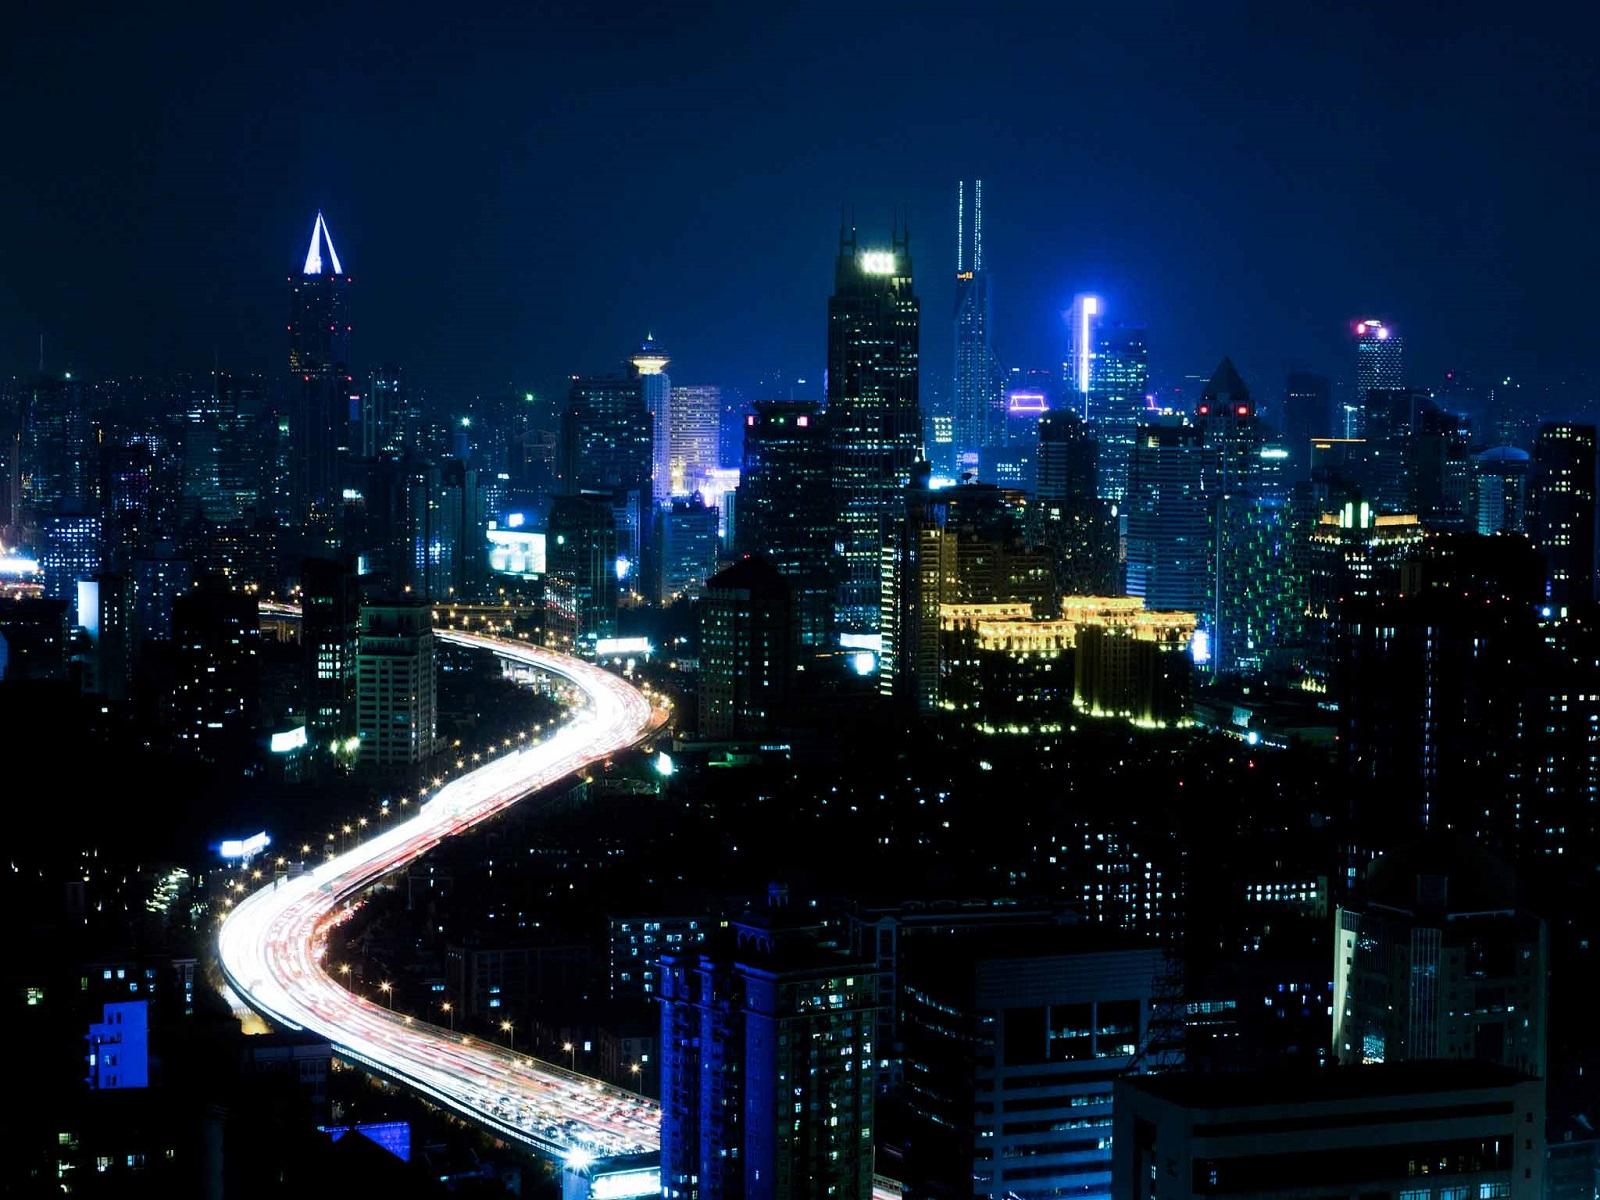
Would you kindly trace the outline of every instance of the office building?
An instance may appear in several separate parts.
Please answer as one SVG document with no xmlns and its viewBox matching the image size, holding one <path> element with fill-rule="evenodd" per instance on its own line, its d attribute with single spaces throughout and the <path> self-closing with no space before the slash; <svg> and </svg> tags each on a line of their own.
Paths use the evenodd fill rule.
<svg viewBox="0 0 1600 1200">
<path fill-rule="evenodd" d="M 1098 486 L 1098 448 L 1079 415 L 1067 408 L 1046 413 L 1038 423 L 1036 498 L 1032 535 L 1035 543 L 1052 555 L 1058 592 L 1063 595 L 1105 595 L 1119 593 L 1123 587 L 1116 502 L 1100 498 Z"/>
<path fill-rule="evenodd" d="M 922 454 L 922 422 L 918 393 L 919 304 L 914 292 L 908 239 L 895 232 L 889 249 L 861 248 L 854 229 L 841 228 L 834 292 L 829 301 L 827 398 L 834 490 L 842 555 L 835 608 L 836 625 L 841 634 L 870 635 L 878 633 L 882 549 L 904 514 L 903 493 Z"/>
<path fill-rule="evenodd" d="M 437 695 L 435 647 L 430 607 L 424 601 L 364 605 L 361 609 L 356 668 L 356 735 L 360 740 L 358 765 L 381 769 L 407 766 L 424 762 L 434 754 L 437 735 Z"/>
<path fill-rule="evenodd" d="M 704 739 L 722 739 L 764 732 L 778 725 L 791 692 L 795 664 L 792 590 L 788 582 L 768 559 L 749 555 L 707 580 L 700 608 L 699 732 Z"/>
<path fill-rule="evenodd" d="M 1317 1072 L 1254 1072 L 1152 1075 L 1117 1082 L 1112 1193 L 1127 1200 L 1185 1200 L 1204 1196 L 1360 1198 L 1382 1195 L 1402 1200 L 1538 1200 L 1542 1197 L 1544 1102 L 1542 1083 L 1498 1065 L 1480 1063 L 1416 1062 Z"/>
<path fill-rule="evenodd" d="M 877 1050 L 874 1041 L 878 985 L 873 959 L 844 954 L 779 906 L 734 920 L 724 937 L 700 950 L 664 955 L 661 964 L 662 1195 L 673 1200 L 792 1200 L 824 1196 L 847 1200 L 869 1200 L 872 1193 Z"/>
<path fill-rule="evenodd" d="M 1146 332 L 1142 328 L 1112 325 L 1099 334 L 1092 354 L 1088 403 L 1088 428 L 1096 443 L 1098 456 L 1097 476 L 1101 498 L 1120 503 L 1127 493 L 1132 452 L 1140 423 L 1152 419 L 1148 400 L 1149 378 Z"/>
<path fill-rule="evenodd" d="M 652 418 L 646 402 L 646 380 L 660 380 L 661 387 L 650 384 L 652 394 L 665 391 L 670 396 L 670 383 L 663 374 L 647 375 L 636 373 L 626 377 L 574 377 L 561 418 L 561 438 L 558 471 L 563 489 L 570 494 L 582 491 L 604 491 L 644 497 L 640 510 L 650 507 L 655 447 Z M 646 366 L 665 365 L 664 356 L 645 357 Z"/>
<path fill-rule="evenodd" d="M 323 559 L 307 559 L 301 570 L 301 642 L 304 659 L 303 706 L 306 728 L 318 741 L 346 738 L 354 733 L 357 661 L 360 636 L 360 591 L 355 573 L 340 562 Z"/>
<path fill-rule="evenodd" d="M 1307 538 L 1305 564 L 1307 665 L 1313 678 L 1326 684 L 1338 660 L 1342 605 L 1368 596 L 1398 593 L 1401 567 L 1421 546 L 1424 531 L 1414 514 L 1378 514 L 1366 500 L 1346 502 L 1337 512 L 1323 512 Z"/>
<path fill-rule="evenodd" d="M 885 548 L 878 690 L 928 713 L 941 707 L 941 613 L 947 606 L 1021 603 L 1037 615 L 1047 615 L 1055 605 L 1054 567 L 1047 554 L 1026 544 L 1019 495 L 981 483 L 939 490 L 911 489 L 906 498 L 908 511 L 894 545 Z"/>
<path fill-rule="evenodd" d="M 1259 674 L 1276 662 L 1282 662 L 1300 644 L 1304 594 L 1295 547 L 1294 508 L 1284 501 L 1244 493 L 1219 496 L 1214 524 L 1215 584 L 1209 626 L 1208 651 L 1214 671 L 1219 674 Z"/>
<path fill-rule="evenodd" d="M 1438 1059 L 1474 1059 L 1495 1063 L 1541 1079 L 1546 1075 L 1548 936 L 1545 921 L 1516 905 L 1509 869 L 1459 853 L 1453 856 L 1432 851 L 1391 855 L 1373 865 L 1369 878 L 1337 909 L 1334 972 L 1333 1055 L 1344 1065 Z"/>
<path fill-rule="evenodd" d="M 999 397 L 994 385 L 996 366 L 990 331 L 992 317 L 987 273 L 983 258 L 983 181 L 958 182 L 956 292 L 954 319 L 954 363 L 951 406 L 952 420 L 950 447 L 954 454 L 949 460 L 935 460 L 939 470 L 957 469 L 963 455 L 976 455 L 999 441 L 1003 414 L 997 410 Z"/>
<path fill-rule="evenodd" d="M 1196 408 L 1195 425 L 1200 431 L 1207 454 L 1204 459 L 1213 476 L 1206 489 L 1213 499 L 1223 495 L 1257 494 L 1264 436 L 1250 393 L 1230 359 L 1225 358 L 1207 382 Z"/>
<path fill-rule="evenodd" d="M 42 375 L 20 388 L 15 449 L 16 463 L 14 478 L 15 500 L 13 522 L 36 518 L 67 502 L 88 503 L 97 497 L 97 466 L 96 423 L 83 382 L 66 375 Z"/>
<path fill-rule="evenodd" d="M 1290 453 L 1290 482 L 1301 482 L 1310 480 L 1310 444 L 1315 438 L 1332 436 L 1343 425 L 1335 420 L 1331 380 L 1324 376 L 1304 371 L 1289 373 L 1285 388 L 1283 431 L 1286 447 Z"/>
<path fill-rule="evenodd" d="M 610 994 L 613 999 L 653 1000 L 660 990 L 661 958 L 664 954 L 692 955 L 705 944 L 717 922 L 698 916 L 653 916 L 609 917 L 609 968 Z"/>
<path fill-rule="evenodd" d="M 351 398 L 355 393 L 349 365 L 350 320 L 348 310 L 351 282 L 335 250 L 323 214 L 318 211 L 301 273 L 290 277 L 289 362 L 296 456 L 294 483 L 301 517 L 313 506 L 329 505 L 339 497 L 339 462 L 352 446 Z"/>
<path fill-rule="evenodd" d="M 1170 419 L 1161 423 L 1140 425 L 1131 458 L 1128 491 L 1125 501 L 1127 517 L 1126 589 L 1129 595 L 1143 599 L 1147 609 L 1204 612 L 1212 589 L 1209 570 L 1214 471 L 1215 453 L 1206 446 L 1202 429 Z"/>
<path fill-rule="evenodd" d="M 670 406 L 669 481 L 671 496 L 691 495 L 705 488 L 709 480 L 720 468 L 721 446 L 722 390 L 716 385 L 690 385 L 671 387 Z"/>
<path fill-rule="evenodd" d="M 552 501 L 545 544 L 547 578 L 561 583 L 572 598 L 576 640 L 584 642 L 615 635 L 619 586 L 617 521 L 611 493 L 585 493 L 557 497 Z"/>
<path fill-rule="evenodd" d="M 1535 547 L 1548 558 L 1547 597 L 1553 607 L 1586 605 L 1595 598 L 1596 536 L 1596 430 L 1594 426 L 1551 422 L 1540 427 L 1534 446 L 1529 532 Z"/>
<path fill-rule="evenodd" d="M 210 576 L 173 601 L 173 641 L 176 672 L 170 694 L 162 698 L 179 746 L 210 762 L 241 760 L 251 755 L 258 722 L 261 665 L 259 615 L 256 595 L 232 590 L 220 576 Z"/>
<path fill-rule="evenodd" d="M 403 368 L 393 365 L 385 365 L 370 372 L 360 402 L 360 455 L 364 458 L 402 454 L 411 446 L 416 432 L 416 424 L 420 414 Z"/>
<path fill-rule="evenodd" d="M 1103 309 L 1100 297 L 1088 294 L 1077 294 L 1074 298 L 1066 316 L 1067 332 L 1067 346 L 1062 365 L 1062 382 L 1072 405 L 1092 429 L 1093 415 L 1090 405 L 1094 361 Z"/>
<path fill-rule="evenodd" d="M 103 1005 L 102 1020 L 91 1024 L 88 1034 L 88 1085 L 91 1090 L 100 1091 L 147 1088 L 150 1083 L 148 1000 L 139 1000 L 108 1002 Z"/>
<path fill-rule="evenodd" d="M 673 418 L 671 409 L 674 391 L 666 371 L 670 359 L 652 337 L 648 336 L 630 360 L 641 391 L 650 426 L 650 471 L 652 504 L 659 505 L 673 495 L 671 462 Z"/>
<path fill-rule="evenodd" d="M 80 503 L 67 501 L 40 521 L 40 565 L 44 597 L 72 602 L 76 600 L 76 584 L 97 574 L 102 566 L 102 522 L 99 516 L 89 511 Z"/>
<path fill-rule="evenodd" d="M 133 675 L 133 650 L 134 600 L 132 581 L 125 575 L 101 571 L 91 579 L 78 581 L 76 590 L 77 626 L 87 643 L 81 661 L 82 669 L 81 687 L 86 694 L 103 696 L 112 701 L 127 700 Z"/>
<path fill-rule="evenodd" d="M 734 543 L 740 553 L 761 555 L 770 560 L 792 587 L 799 645 L 806 653 L 814 653 L 828 644 L 832 598 L 833 544 L 837 535 L 827 414 L 814 401 L 758 402 L 744 420 L 744 461 L 738 494 L 739 520 Z"/>
<path fill-rule="evenodd" d="M 1364 437 L 1367 397 L 1372 389 L 1399 389 L 1405 386 L 1403 363 L 1403 340 L 1392 327 L 1377 319 L 1367 318 L 1355 322 L 1355 391 L 1351 403 L 1346 405 L 1344 437 Z"/>
<path fill-rule="evenodd" d="M 683 598 L 698 598 L 708 577 L 715 572 L 720 544 L 718 533 L 719 513 L 697 494 L 688 498 L 670 499 L 654 513 L 656 525 L 653 550 L 656 557 L 655 580 L 655 601 L 665 606 Z"/>
<path fill-rule="evenodd" d="M 1527 451 L 1509 446 L 1496 446 L 1481 451 L 1472 457 L 1472 484 L 1474 527 L 1480 535 L 1490 535 L 1500 532 L 1522 533 L 1526 531 L 1528 518 L 1528 496 L 1532 470 L 1532 457 Z"/>
<path fill-rule="evenodd" d="M 1111 1197 L 1113 1080 L 1149 1069 L 1151 1041 L 1158 1033 L 1157 992 L 1168 969 L 1162 950 L 1125 948 L 1094 931 L 1077 928 L 997 927 L 903 936 L 896 1002 L 908 1117 L 902 1168 L 912 1195 L 933 1198 L 1057 1195 Z"/>
</svg>

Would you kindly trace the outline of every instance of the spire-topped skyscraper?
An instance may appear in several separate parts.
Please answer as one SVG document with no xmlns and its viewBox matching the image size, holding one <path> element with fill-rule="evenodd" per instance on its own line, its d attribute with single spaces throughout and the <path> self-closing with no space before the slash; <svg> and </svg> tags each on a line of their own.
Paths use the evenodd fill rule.
<svg viewBox="0 0 1600 1200">
<path fill-rule="evenodd" d="M 894 523 L 904 519 L 904 491 L 922 454 L 918 364 L 920 307 L 913 290 L 908 233 L 896 228 L 888 250 L 862 248 L 852 227 L 842 225 L 834 291 L 829 302 L 827 409 L 833 443 L 833 476 L 844 561 L 835 613 L 839 632 L 868 635 L 878 633 L 882 553 Z"/>
<path fill-rule="evenodd" d="M 651 499 L 656 506 L 665 503 L 672 494 L 671 483 L 671 384 L 666 369 L 671 360 L 649 334 L 629 361 L 641 381 L 644 399 L 652 424 L 652 472 Z"/>
<path fill-rule="evenodd" d="M 312 506 L 329 501 L 338 487 L 338 459 L 350 446 L 351 371 L 349 365 L 349 324 L 347 308 L 350 277 L 344 273 L 322 211 L 317 212 L 301 274 L 289 277 L 291 296 L 289 366 L 294 379 L 291 394 L 295 399 L 292 421 L 298 460 L 296 510 L 303 519 Z"/>
<path fill-rule="evenodd" d="M 938 465 L 941 470 L 950 465 L 959 471 L 983 448 L 998 443 L 1004 417 L 990 336 L 991 306 L 983 250 L 983 182 L 979 180 L 958 182 L 957 213 L 956 299 L 954 313 L 954 364 L 952 390 L 955 463 Z"/>
</svg>

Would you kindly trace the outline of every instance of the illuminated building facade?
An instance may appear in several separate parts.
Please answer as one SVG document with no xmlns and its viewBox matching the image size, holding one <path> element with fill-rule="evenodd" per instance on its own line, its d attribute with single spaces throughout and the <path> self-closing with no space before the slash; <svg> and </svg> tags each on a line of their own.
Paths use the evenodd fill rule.
<svg viewBox="0 0 1600 1200">
<path fill-rule="evenodd" d="M 1004 414 L 998 410 L 999 398 L 994 383 L 996 371 L 990 331 L 991 311 L 987 271 L 983 259 L 983 181 L 958 182 L 956 293 L 954 320 L 954 341 L 952 461 L 937 461 L 938 470 L 958 469 L 963 455 L 977 454 L 1000 441 Z"/>
<path fill-rule="evenodd" d="M 1424 532 L 1415 514 L 1378 514 L 1367 501 L 1351 501 L 1337 512 L 1323 513 L 1307 539 L 1306 572 L 1306 632 L 1308 647 L 1308 666 L 1313 677 L 1326 683 L 1337 661 L 1341 605 L 1358 598 L 1398 592 L 1401 566 L 1416 552 L 1422 541 Z"/>
<path fill-rule="evenodd" d="M 717 508 L 707 505 L 699 495 L 684 499 L 671 499 L 655 512 L 656 526 L 654 544 L 657 565 L 655 573 L 655 599 L 658 604 L 667 605 L 684 598 L 698 598 L 706 580 L 716 569 L 719 547 Z"/>
<path fill-rule="evenodd" d="M 1097 462 L 1098 447 L 1079 415 L 1067 408 L 1047 413 L 1039 420 L 1033 541 L 1053 555 L 1058 592 L 1065 595 L 1115 594 L 1122 589 L 1117 503 L 1099 498 Z"/>
<path fill-rule="evenodd" d="M 885 548 L 879 686 L 881 694 L 898 697 L 927 713 L 940 708 L 941 612 L 949 604 L 1023 603 L 1037 613 L 1049 613 L 1055 593 L 1052 564 L 1047 554 L 1026 545 L 1020 495 L 982 484 L 938 490 L 913 489 L 908 495 L 908 512 L 895 544 Z"/>
<path fill-rule="evenodd" d="M 835 624 L 840 633 L 867 635 L 879 633 L 882 551 L 904 516 L 903 494 L 921 454 L 922 423 L 919 402 L 919 303 L 914 293 L 908 239 L 896 231 L 887 250 L 860 248 L 854 229 L 841 229 L 834 292 L 829 301 L 827 407 L 832 443 L 832 468 L 842 556 L 835 607 Z"/>
<path fill-rule="evenodd" d="M 1208 651 L 1217 674 L 1258 674 L 1299 643 L 1304 594 L 1295 547 L 1293 509 L 1284 500 L 1245 494 L 1219 496 L 1214 524 L 1216 569 Z"/>
<path fill-rule="evenodd" d="M 1580 606 L 1595 598 L 1596 532 L 1596 428 L 1591 425 L 1552 423 L 1540 427 L 1534 450 L 1534 472 L 1529 531 L 1534 544 L 1548 559 L 1547 597 L 1553 606 Z"/>
<path fill-rule="evenodd" d="M 619 587 L 618 574 L 618 540 L 615 513 L 609 493 L 583 493 L 556 497 L 552 502 L 545 543 L 547 578 L 556 581 L 570 598 L 575 622 L 574 638 L 580 642 L 615 635 Z"/>
<path fill-rule="evenodd" d="M 705 488 L 710 478 L 720 468 L 722 403 L 722 389 L 714 385 L 672 386 L 670 398 L 670 438 L 668 458 L 670 493 L 674 496 L 691 495 Z"/>
<path fill-rule="evenodd" d="M 633 494 L 644 493 L 646 507 L 651 496 L 654 446 L 652 419 L 646 403 L 646 379 L 661 378 L 663 388 L 671 390 L 664 376 L 635 375 L 628 377 L 574 377 L 561 418 L 559 477 L 563 488 L 570 493 L 582 491 L 615 491 Z"/>
<path fill-rule="evenodd" d="M 437 689 L 435 647 L 430 606 L 424 601 L 362 606 L 357 659 L 356 736 L 360 739 L 358 763 L 363 767 L 390 768 L 422 763 L 434 755 L 437 735 Z"/>
<path fill-rule="evenodd" d="M 86 510 L 81 504 L 66 501 L 58 511 L 45 516 L 40 523 L 41 550 L 40 561 L 44 596 L 69 602 L 75 601 L 77 581 L 93 577 L 102 567 L 102 522 L 99 516 Z"/>
<path fill-rule="evenodd" d="M 1344 437 L 1361 437 L 1365 435 L 1366 403 L 1371 389 L 1396 389 L 1404 387 L 1403 341 L 1393 328 L 1379 319 L 1367 318 L 1354 323 L 1355 351 L 1355 392 L 1352 404 L 1346 405 Z"/>
<path fill-rule="evenodd" d="M 1100 334 L 1092 358 L 1088 404 L 1090 432 L 1096 441 L 1098 456 L 1097 475 L 1101 498 L 1120 503 L 1127 493 L 1132 452 L 1139 424 L 1150 419 L 1148 404 L 1149 373 L 1145 329 L 1113 325 Z"/>
<path fill-rule="evenodd" d="M 1473 457 L 1473 501 L 1474 527 L 1479 534 L 1490 535 L 1499 532 L 1525 533 L 1528 516 L 1528 496 L 1532 465 L 1531 455 L 1526 451 L 1511 446 L 1498 446 L 1481 451 Z"/>
<path fill-rule="evenodd" d="M 322 213 L 318 211 L 301 274 L 290 277 L 289 367 L 295 406 L 292 417 L 297 462 L 295 480 L 299 511 L 302 516 L 312 507 L 328 504 L 337 499 L 339 484 L 338 461 L 351 449 L 351 397 L 354 392 L 349 364 L 350 324 L 348 310 L 351 277 L 344 272 Z"/>
<path fill-rule="evenodd" d="M 848 1200 L 871 1200 L 878 1051 L 873 1047 L 879 984 L 873 960 L 839 953 L 779 908 L 733 920 L 725 938 L 699 950 L 664 955 L 661 961 L 661 1195 L 670 1199 L 797 1200 L 822 1196 Z"/>
<path fill-rule="evenodd" d="M 809 652 L 823 648 L 828 642 L 832 597 L 833 546 L 837 533 L 827 413 L 815 402 L 758 402 L 744 420 L 744 462 L 738 495 L 739 517 L 734 543 L 740 553 L 765 556 L 791 584 L 800 646 Z"/>
<path fill-rule="evenodd" d="M 650 426 L 650 471 L 652 504 L 660 505 L 673 494 L 672 469 L 673 389 L 666 371 L 670 359 L 649 336 L 630 360 L 641 391 Z"/>
<path fill-rule="evenodd" d="M 174 677 L 170 693 L 164 699 L 179 746 L 212 763 L 241 758 L 250 752 L 256 730 L 261 669 L 259 612 L 256 596 L 231 590 L 220 576 L 212 576 L 175 600 L 173 617 Z"/>
<path fill-rule="evenodd" d="M 1140 425 L 1130 464 L 1129 487 L 1126 498 L 1127 526 L 1126 587 L 1129 595 L 1141 598 L 1149 609 L 1206 612 L 1212 587 L 1209 570 L 1214 471 L 1211 465 L 1215 455 L 1206 445 L 1202 429 L 1172 420 L 1159 424 Z"/>
</svg>

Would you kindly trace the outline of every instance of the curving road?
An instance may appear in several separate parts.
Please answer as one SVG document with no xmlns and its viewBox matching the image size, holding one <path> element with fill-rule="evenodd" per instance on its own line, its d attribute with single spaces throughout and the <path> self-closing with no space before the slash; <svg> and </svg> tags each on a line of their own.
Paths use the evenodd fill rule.
<svg viewBox="0 0 1600 1200">
<path fill-rule="evenodd" d="M 660 725 L 664 715 L 627 681 L 589 664 L 524 643 L 441 629 L 435 635 L 445 642 L 492 652 L 571 681 L 585 698 L 555 734 L 540 744 L 513 751 L 449 783 L 407 819 L 305 874 L 271 883 L 242 900 L 221 925 L 219 956 L 228 981 L 252 1007 L 284 1027 L 308 1030 L 329 1040 L 340 1055 L 400 1081 L 505 1136 L 571 1162 L 643 1154 L 659 1150 L 660 1108 L 654 1101 L 501 1047 L 408 1018 L 350 992 L 323 968 L 327 930 L 351 898 L 447 838 L 597 761 L 630 747 Z"/>
</svg>

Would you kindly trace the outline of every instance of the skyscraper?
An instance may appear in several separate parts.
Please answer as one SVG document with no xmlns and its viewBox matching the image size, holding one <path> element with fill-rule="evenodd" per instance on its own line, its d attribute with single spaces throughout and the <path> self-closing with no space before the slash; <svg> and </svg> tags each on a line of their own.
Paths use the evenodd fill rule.
<svg viewBox="0 0 1600 1200">
<path fill-rule="evenodd" d="M 1341 427 L 1334 420 L 1331 382 L 1326 377 L 1308 372 L 1298 371 L 1289 373 L 1286 384 L 1284 410 L 1284 434 L 1290 455 L 1291 482 L 1302 482 L 1310 479 L 1310 444 L 1313 438 L 1331 436 Z"/>
<path fill-rule="evenodd" d="M 1352 400 L 1354 410 L 1347 406 L 1344 436 L 1355 437 L 1363 436 L 1365 412 L 1368 394 L 1373 388 L 1396 389 L 1404 386 L 1402 355 L 1403 341 L 1393 329 L 1380 320 L 1368 318 L 1356 322 L 1353 329 L 1356 341 L 1355 394 Z"/>
<path fill-rule="evenodd" d="M 1078 413 L 1069 408 L 1046 413 L 1039 421 L 1034 539 L 1053 554 L 1057 590 L 1064 595 L 1115 595 L 1123 590 L 1118 541 L 1118 523 L 1114 502 L 1099 497 L 1097 468 L 1098 448 Z"/>
<path fill-rule="evenodd" d="M 827 397 L 829 424 L 833 441 L 833 471 L 843 563 L 836 603 L 837 626 L 842 633 L 870 635 L 878 632 L 881 553 L 893 525 L 904 517 L 903 493 L 921 454 L 922 427 L 918 390 L 919 304 L 913 290 L 908 237 L 895 230 L 889 250 L 860 248 L 854 228 L 841 228 L 834 292 L 829 301 Z"/>
<path fill-rule="evenodd" d="M 1596 559 L 1596 427 L 1589 425 L 1550 423 L 1541 426 L 1535 442 L 1530 521 L 1530 532 L 1534 545 L 1548 558 L 1547 594 L 1552 605 L 1584 605 L 1593 600 Z"/>
<path fill-rule="evenodd" d="M 838 951 L 782 908 L 735 919 L 723 940 L 700 951 L 665 954 L 661 961 L 662 1134 L 661 1143 L 661 1194 L 674 1200 L 798 1200 L 815 1197 L 868 1200 L 872 1193 L 875 1086 L 879 1053 L 872 1046 L 879 978 L 874 961 Z"/>
<path fill-rule="evenodd" d="M 354 732 L 357 659 L 360 630 L 359 591 L 355 573 L 338 561 L 311 558 L 304 563 L 301 574 L 302 644 L 304 664 L 303 691 L 306 724 L 312 735 L 343 738 Z"/>
<path fill-rule="evenodd" d="M 969 194 L 967 182 L 958 182 L 956 293 L 954 317 L 953 426 L 953 447 L 957 462 L 937 462 L 939 471 L 959 466 L 962 457 L 999 442 L 1003 415 L 994 383 L 995 373 L 990 331 L 991 313 L 988 279 L 983 258 L 983 180 L 973 180 Z"/>
<path fill-rule="evenodd" d="M 1201 428 L 1173 421 L 1139 426 L 1130 464 L 1127 510 L 1127 594 L 1144 599 L 1146 609 L 1205 612 L 1211 591 L 1208 571 L 1213 471 Z"/>
<path fill-rule="evenodd" d="M 714 385 L 691 385 L 671 387 L 670 412 L 669 481 L 671 494 L 677 496 L 691 495 L 703 487 L 710 472 L 719 469 L 722 407 L 721 388 Z"/>
<path fill-rule="evenodd" d="M 349 450 L 351 441 L 348 295 L 351 283 L 336 253 L 323 214 L 318 211 L 301 274 L 290 278 L 289 366 L 295 399 L 293 418 L 298 459 L 296 485 L 298 515 L 303 518 L 312 505 L 324 505 L 338 498 L 338 458 Z"/>
<path fill-rule="evenodd" d="M 791 586 L 768 559 L 757 555 L 745 557 L 706 581 L 700 612 L 701 661 L 698 700 L 699 732 L 703 738 L 723 738 L 765 732 L 779 721 L 790 693 L 794 636 Z"/>
<path fill-rule="evenodd" d="M 1093 377 L 1094 353 L 1097 345 L 1102 307 L 1100 297 L 1088 294 L 1077 294 L 1067 314 L 1068 339 L 1066 355 L 1063 364 L 1063 383 L 1086 423 L 1092 422 L 1089 400 Z"/>
<path fill-rule="evenodd" d="M 715 571 L 718 554 L 718 509 L 705 503 L 701 496 L 670 499 L 655 511 L 653 591 L 657 604 L 668 605 L 681 598 L 699 598 L 707 577 Z"/>
<path fill-rule="evenodd" d="M 1088 397 L 1089 429 L 1097 444 L 1099 460 L 1098 475 L 1101 498 L 1117 502 L 1126 496 L 1130 457 L 1139 422 L 1149 419 L 1146 397 L 1149 377 L 1145 330 L 1121 325 L 1106 329 L 1097 335 L 1090 366 L 1090 388 Z"/>
<path fill-rule="evenodd" d="M 672 495 L 671 446 L 673 388 L 666 370 L 670 360 L 649 335 L 630 360 L 640 385 L 651 428 L 651 501 L 658 506 Z"/>
<path fill-rule="evenodd" d="M 787 578 L 793 590 L 800 646 L 813 653 L 826 644 L 830 620 L 833 550 L 837 527 L 830 460 L 831 444 L 826 414 L 816 402 L 798 401 L 758 402 L 744 423 L 744 464 L 738 496 L 739 512 L 736 546 L 741 553 L 764 555 Z"/>
</svg>

